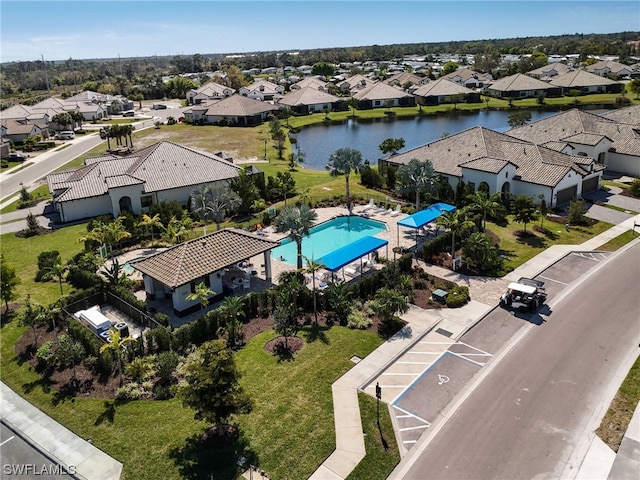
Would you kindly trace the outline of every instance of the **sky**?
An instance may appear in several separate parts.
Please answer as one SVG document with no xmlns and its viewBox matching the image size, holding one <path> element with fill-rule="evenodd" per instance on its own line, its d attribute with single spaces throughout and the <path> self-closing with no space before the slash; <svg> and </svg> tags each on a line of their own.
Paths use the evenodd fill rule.
<svg viewBox="0 0 640 480">
<path fill-rule="evenodd" d="M 0 62 L 50 60 L 186 55 L 284 50 L 292 52 L 304 49 L 493 39 L 570 34 L 613 33 L 624 31 L 640 31 L 640 2 L 605 0 L 496 0 L 401 1 L 377 0 L 274 1 L 270 0 L 234 1 L 198 0 L 191 1 L 165 0 L 92 0 L 64 1 L 0 0 Z"/>
</svg>

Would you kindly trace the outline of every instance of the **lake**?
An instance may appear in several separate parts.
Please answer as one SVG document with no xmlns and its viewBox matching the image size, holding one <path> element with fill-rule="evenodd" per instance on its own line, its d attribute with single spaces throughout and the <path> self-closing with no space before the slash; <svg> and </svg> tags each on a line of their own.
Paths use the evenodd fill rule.
<svg viewBox="0 0 640 480">
<path fill-rule="evenodd" d="M 345 147 L 355 148 L 363 153 L 363 160 L 368 160 L 374 166 L 382 155 L 378 147 L 381 142 L 388 138 L 405 138 L 405 148 L 400 153 L 442 138 L 445 133 L 451 135 L 476 126 L 482 126 L 500 132 L 509 131 L 508 119 L 512 111 L 480 111 L 470 113 L 450 113 L 405 119 L 399 118 L 385 118 L 362 121 L 350 119 L 340 124 L 321 124 L 304 127 L 296 136 L 298 141 L 297 146 L 305 153 L 304 168 L 324 170 L 330 155 L 338 149 Z M 531 121 L 539 120 L 558 113 L 547 111 L 531 111 Z"/>
</svg>

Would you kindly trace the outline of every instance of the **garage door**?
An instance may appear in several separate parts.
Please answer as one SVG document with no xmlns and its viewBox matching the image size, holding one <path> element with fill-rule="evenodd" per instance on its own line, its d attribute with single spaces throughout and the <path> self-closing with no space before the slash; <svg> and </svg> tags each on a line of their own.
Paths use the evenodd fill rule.
<svg viewBox="0 0 640 480">
<path fill-rule="evenodd" d="M 583 181 L 582 186 L 582 193 L 583 195 L 590 192 L 597 190 L 598 186 L 598 177 L 595 177 L 590 179 Z"/>
<path fill-rule="evenodd" d="M 568 203 L 577 196 L 577 186 L 573 186 L 566 189 L 560 190 L 557 194 L 556 205 L 559 205 Z"/>
</svg>

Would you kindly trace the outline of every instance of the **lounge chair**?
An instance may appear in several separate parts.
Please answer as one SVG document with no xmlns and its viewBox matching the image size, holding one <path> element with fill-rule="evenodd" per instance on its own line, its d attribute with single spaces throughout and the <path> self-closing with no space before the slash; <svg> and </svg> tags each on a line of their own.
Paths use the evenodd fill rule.
<svg viewBox="0 0 640 480">
<path fill-rule="evenodd" d="M 370 209 L 375 209 L 376 207 L 374 200 L 371 198 L 368 204 L 365 205 L 361 211 L 362 212 L 368 211 Z"/>
<path fill-rule="evenodd" d="M 345 275 L 346 274 L 353 277 L 361 274 L 361 265 L 359 264 L 353 265 L 353 264 L 344 269 Z"/>
<path fill-rule="evenodd" d="M 399 215 L 402 213 L 400 204 L 397 204 L 395 210 L 393 210 L 390 214 L 390 216 L 394 217 Z"/>
</svg>

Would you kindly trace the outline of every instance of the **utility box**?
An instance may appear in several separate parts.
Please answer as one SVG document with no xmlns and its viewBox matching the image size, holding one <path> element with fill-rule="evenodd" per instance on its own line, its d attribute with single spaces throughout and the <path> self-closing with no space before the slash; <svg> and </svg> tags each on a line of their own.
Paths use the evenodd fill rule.
<svg viewBox="0 0 640 480">
<path fill-rule="evenodd" d="M 111 321 L 105 316 L 101 312 L 99 304 L 88 309 L 77 312 L 74 315 L 77 319 L 95 334 L 100 337 L 102 332 L 108 331 L 112 325 Z"/>
<path fill-rule="evenodd" d="M 448 292 L 441 289 L 436 289 L 436 290 L 432 292 L 432 296 L 433 300 L 439 303 L 446 303 L 446 299 L 448 295 Z"/>
</svg>

